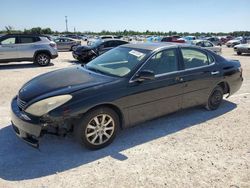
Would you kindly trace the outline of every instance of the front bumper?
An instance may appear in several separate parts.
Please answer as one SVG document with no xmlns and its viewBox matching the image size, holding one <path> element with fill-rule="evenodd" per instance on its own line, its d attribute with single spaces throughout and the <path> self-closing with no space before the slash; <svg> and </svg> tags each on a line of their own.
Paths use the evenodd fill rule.
<svg viewBox="0 0 250 188">
<path fill-rule="evenodd" d="M 58 57 L 58 54 L 55 54 L 50 57 L 53 59 L 54 59 Z"/>
<path fill-rule="evenodd" d="M 72 55 L 76 60 L 80 60 L 79 59 L 80 56 L 73 51 L 72 54 Z"/>
<path fill-rule="evenodd" d="M 34 147 L 39 147 L 39 137 L 41 136 L 42 128 L 42 124 L 40 123 L 40 119 L 38 118 L 28 116 L 25 112 L 21 111 L 19 107 L 17 105 L 17 98 L 14 98 L 11 103 L 11 118 L 12 126 L 17 136 L 23 140 L 27 143 Z"/>
</svg>

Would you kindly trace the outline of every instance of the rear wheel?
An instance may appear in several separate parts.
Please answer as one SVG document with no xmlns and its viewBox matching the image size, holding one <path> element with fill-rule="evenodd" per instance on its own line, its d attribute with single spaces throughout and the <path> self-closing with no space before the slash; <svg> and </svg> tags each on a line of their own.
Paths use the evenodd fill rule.
<svg viewBox="0 0 250 188">
<path fill-rule="evenodd" d="M 45 53 L 40 53 L 36 55 L 35 59 L 35 63 L 39 65 L 40 66 L 45 66 L 49 65 L 51 59 L 49 55 Z"/>
<path fill-rule="evenodd" d="M 241 55 L 242 53 L 238 51 L 237 54 L 237 55 Z"/>
<path fill-rule="evenodd" d="M 207 102 L 206 109 L 209 110 L 216 110 L 220 105 L 223 99 L 223 90 L 220 86 L 216 86 L 210 95 Z"/>
<path fill-rule="evenodd" d="M 91 111 L 85 115 L 84 116 L 74 128 L 74 134 L 77 140 L 83 145 L 90 149 L 99 149 L 104 147 L 110 144 L 114 139 L 117 133 L 117 132 L 119 125 L 119 120 L 118 116 L 113 110 L 109 108 L 103 107 L 104 108 L 99 108 L 95 110 Z"/>
</svg>

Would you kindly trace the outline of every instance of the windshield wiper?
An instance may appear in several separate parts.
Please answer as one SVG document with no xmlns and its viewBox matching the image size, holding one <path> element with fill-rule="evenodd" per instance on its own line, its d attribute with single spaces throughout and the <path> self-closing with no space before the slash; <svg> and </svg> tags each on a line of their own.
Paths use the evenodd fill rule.
<svg viewBox="0 0 250 188">
<path fill-rule="evenodd" d="M 96 68 L 92 67 L 85 66 L 86 69 L 93 71 L 98 73 L 105 74 L 104 72 Z"/>
</svg>

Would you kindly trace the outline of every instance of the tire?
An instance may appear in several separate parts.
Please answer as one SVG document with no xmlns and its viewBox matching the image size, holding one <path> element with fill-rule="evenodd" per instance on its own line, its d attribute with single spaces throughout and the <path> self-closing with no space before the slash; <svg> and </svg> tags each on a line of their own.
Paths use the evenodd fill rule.
<svg viewBox="0 0 250 188">
<path fill-rule="evenodd" d="M 220 105 L 223 99 L 223 90 L 220 86 L 216 86 L 211 93 L 209 97 L 206 105 L 206 109 L 212 111 L 210 110 L 214 110 L 218 109 L 218 108 Z"/>
<path fill-rule="evenodd" d="M 83 145 L 89 149 L 94 150 L 103 148 L 112 143 L 116 135 L 119 128 L 119 118 L 116 112 L 109 108 L 103 107 L 91 111 L 84 115 L 84 117 L 80 119 L 78 123 L 74 127 L 74 135 L 78 142 Z"/>
<path fill-rule="evenodd" d="M 78 46 L 76 45 L 75 45 L 71 47 L 70 51 L 75 51 L 76 50 Z"/>
<path fill-rule="evenodd" d="M 51 58 L 50 57 L 47 53 L 41 53 L 37 54 L 35 58 L 35 62 L 33 62 L 40 66 L 48 66 L 50 63 Z"/>
<path fill-rule="evenodd" d="M 238 51 L 237 54 L 237 55 L 241 55 L 242 53 Z"/>
</svg>

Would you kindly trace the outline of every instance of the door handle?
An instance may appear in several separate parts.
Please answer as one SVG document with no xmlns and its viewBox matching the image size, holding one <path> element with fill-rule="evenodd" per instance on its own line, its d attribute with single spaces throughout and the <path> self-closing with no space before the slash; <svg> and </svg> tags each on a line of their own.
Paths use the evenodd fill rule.
<svg viewBox="0 0 250 188">
<path fill-rule="evenodd" d="M 220 73 L 219 71 L 213 71 L 212 70 L 211 75 L 216 75 Z"/>
<path fill-rule="evenodd" d="M 183 82 L 183 78 L 181 77 L 176 77 L 175 80 L 181 82 Z"/>
</svg>

